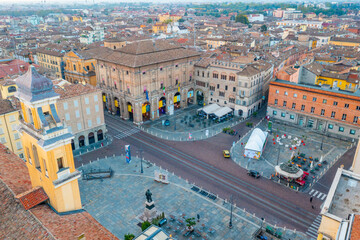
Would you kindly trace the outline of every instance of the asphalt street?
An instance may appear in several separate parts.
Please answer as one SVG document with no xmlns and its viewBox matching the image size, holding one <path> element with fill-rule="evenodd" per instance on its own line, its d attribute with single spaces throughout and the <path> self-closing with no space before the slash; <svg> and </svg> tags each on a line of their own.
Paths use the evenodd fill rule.
<svg viewBox="0 0 360 240">
<path fill-rule="evenodd" d="M 141 149 L 144 158 L 179 176 L 200 187 L 215 194 L 224 199 L 228 199 L 232 195 L 235 204 L 249 212 L 273 224 L 305 232 L 318 215 L 322 201 L 315 198 L 312 203 L 316 209 L 312 209 L 308 194 L 294 191 L 265 178 L 255 179 L 247 175 L 246 170 L 240 167 L 230 159 L 223 158 L 222 150 L 229 149 L 238 136 L 232 136 L 222 133 L 206 140 L 191 142 L 166 141 L 140 131 L 130 122 L 121 120 L 116 116 L 105 115 L 108 132 L 114 139 L 112 144 L 96 151 L 85 154 L 76 158 L 76 166 L 107 156 L 125 154 L 124 145 L 129 144 L 131 145 L 133 155 L 140 155 L 139 149 Z M 314 188 L 327 192 L 338 165 L 342 164 L 349 165 L 353 150 L 349 150 L 344 156 L 319 182 Z M 246 127 L 244 122 L 233 128 L 242 135 L 251 129 Z M 260 113 L 258 116 L 249 120 L 255 124 L 265 115 Z"/>
</svg>

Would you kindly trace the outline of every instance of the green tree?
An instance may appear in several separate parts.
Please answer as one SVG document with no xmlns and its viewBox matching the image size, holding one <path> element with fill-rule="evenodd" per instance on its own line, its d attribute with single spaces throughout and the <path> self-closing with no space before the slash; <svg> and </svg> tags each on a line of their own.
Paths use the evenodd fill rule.
<svg viewBox="0 0 360 240">
<path fill-rule="evenodd" d="M 186 21 L 182 18 L 177 21 L 180 22 L 180 23 Z"/>
<path fill-rule="evenodd" d="M 235 20 L 235 16 L 233 14 L 230 18 L 230 20 Z"/>
<path fill-rule="evenodd" d="M 238 14 L 235 19 L 235 22 L 239 22 L 245 24 L 249 24 L 249 21 L 246 15 L 240 14 Z"/>
<path fill-rule="evenodd" d="M 124 236 L 124 240 L 131 240 L 135 238 L 135 235 L 133 234 L 127 233 L 129 234 L 125 234 Z"/>
<path fill-rule="evenodd" d="M 191 227 L 196 225 L 196 223 L 195 218 L 191 217 L 193 218 L 188 218 L 185 220 L 187 224 L 185 225 L 189 228 L 191 228 Z"/>
<path fill-rule="evenodd" d="M 141 226 L 142 231 L 146 230 L 151 224 L 149 221 L 144 221 Z"/>
<path fill-rule="evenodd" d="M 147 21 L 147 23 L 152 23 L 153 22 L 152 18 L 149 18 Z"/>
<path fill-rule="evenodd" d="M 266 32 L 267 30 L 267 26 L 265 24 L 261 26 L 260 29 L 261 32 Z"/>
<path fill-rule="evenodd" d="M 189 13 L 185 12 L 184 16 L 188 16 L 188 14 Z"/>
</svg>

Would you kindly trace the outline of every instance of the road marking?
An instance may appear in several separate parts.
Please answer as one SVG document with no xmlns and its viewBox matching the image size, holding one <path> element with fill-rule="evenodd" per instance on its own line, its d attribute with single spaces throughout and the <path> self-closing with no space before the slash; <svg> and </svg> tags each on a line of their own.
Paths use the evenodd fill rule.
<svg viewBox="0 0 360 240">
<path fill-rule="evenodd" d="M 317 197 L 317 198 L 321 198 L 320 197 L 323 193 L 320 192 Z"/>
<path fill-rule="evenodd" d="M 120 139 L 130 136 L 136 133 L 140 132 L 140 130 L 136 128 L 132 128 L 134 129 L 130 129 L 122 132 L 114 136 L 115 138 Z"/>
<path fill-rule="evenodd" d="M 314 196 L 318 194 L 320 192 L 316 191 L 312 196 Z"/>
<path fill-rule="evenodd" d="M 312 192 L 314 192 L 314 189 L 312 189 L 309 193 L 311 196 Z"/>
<path fill-rule="evenodd" d="M 323 194 L 325 195 L 320 199 L 323 200 L 326 198 L 327 194 Z"/>
<path fill-rule="evenodd" d="M 310 239 L 317 239 L 318 231 L 321 221 L 321 217 L 322 216 L 318 215 L 311 225 L 307 230 L 306 235 L 310 237 L 312 238 Z"/>
</svg>

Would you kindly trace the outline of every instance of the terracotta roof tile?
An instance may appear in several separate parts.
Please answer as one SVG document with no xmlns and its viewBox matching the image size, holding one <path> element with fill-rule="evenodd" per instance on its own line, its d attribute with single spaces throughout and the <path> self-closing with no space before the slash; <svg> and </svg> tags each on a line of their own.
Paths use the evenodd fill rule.
<svg viewBox="0 0 360 240">
<path fill-rule="evenodd" d="M 22 204 L 26 210 L 27 210 L 49 199 L 49 198 L 45 192 L 42 187 L 36 187 L 23 193 L 17 196 L 16 196 Z"/>
<path fill-rule="evenodd" d="M 359 240 L 360 238 L 360 215 L 355 215 L 355 219 L 354 219 L 352 227 L 351 236 L 350 240 Z"/>
</svg>

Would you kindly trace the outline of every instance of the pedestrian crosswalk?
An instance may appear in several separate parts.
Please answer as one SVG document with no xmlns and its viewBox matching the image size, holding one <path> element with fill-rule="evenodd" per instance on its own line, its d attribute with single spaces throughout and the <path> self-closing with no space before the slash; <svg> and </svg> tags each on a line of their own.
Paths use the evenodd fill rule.
<svg viewBox="0 0 360 240">
<path fill-rule="evenodd" d="M 307 236 L 311 239 L 317 239 L 318 232 L 317 234 L 317 232 L 321 222 L 321 215 L 318 215 L 311 225 L 308 229 L 306 233 Z"/>
<path fill-rule="evenodd" d="M 119 133 L 118 134 L 114 136 L 114 138 L 121 139 L 132 135 L 141 131 L 137 128 L 132 128 L 130 129 L 124 130 Z"/>
<path fill-rule="evenodd" d="M 327 194 L 320 192 L 316 190 L 312 189 L 309 193 L 309 195 L 310 195 L 314 198 L 321 199 L 319 200 L 324 201 L 326 198 Z"/>
</svg>

